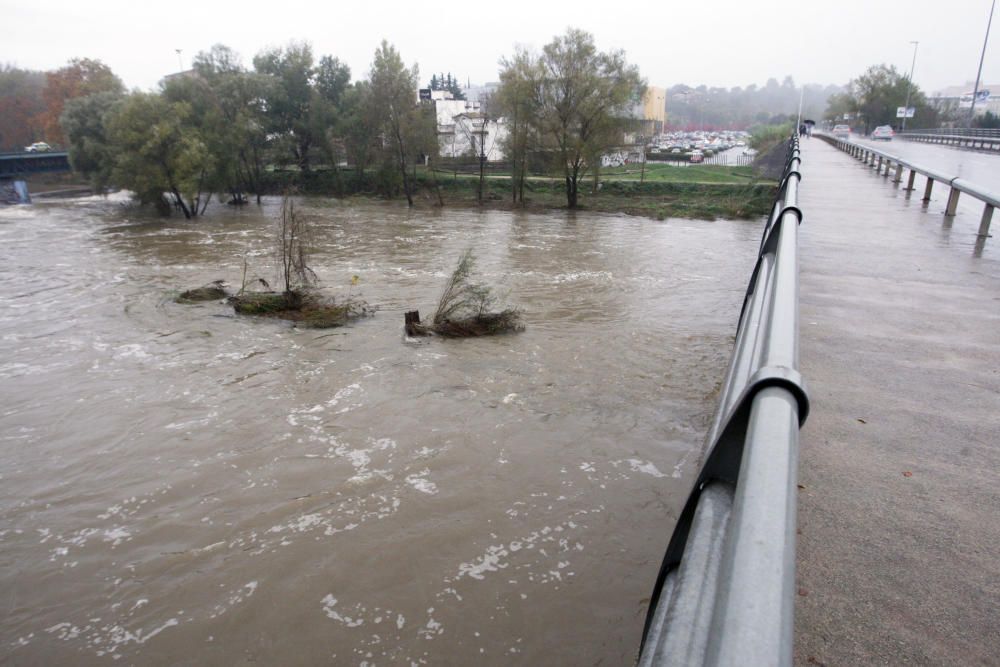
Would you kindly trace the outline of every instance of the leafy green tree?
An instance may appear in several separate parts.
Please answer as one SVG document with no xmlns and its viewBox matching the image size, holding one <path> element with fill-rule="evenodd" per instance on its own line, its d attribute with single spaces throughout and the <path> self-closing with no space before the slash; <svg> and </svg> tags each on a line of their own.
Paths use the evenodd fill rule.
<svg viewBox="0 0 1000 667">
<path fill-rule="evenodd" d="M 915 118 L 907 124 L 912 128 L 936 126 L 939 117 L 935 109 L 928 105 L 925 94 L 892 66 L 882 65 L 872 65 L 861 75 L 851 81 L 844 96 L 832 99 L 827 111 L 827 117 L 831 119 L 845 108 L 852 107 L 859 115 L 866 134 L 879 125 L 895 125 L 898 121 L 896 117 L 896 108 L 904 106 L 909 92 L 910 106 L 916 107 Z"/>
<path fill-rule="evenodd" d="M 455 100 L 466 100 L 466 96 L 462 91 L 460 84 L 457 78 L 453 78 L 450 72 L 446 76 L 443 74 L 439 75 L 432 75 L 430 83 L 430 89 L 434 91 L 446 91 L 450 93 Z"/>
<path fill-rule="evenodd" d="M 349 67 L 338 59 L 330 56 L 323 56 L 317 66 L 310 110 L 310 118 L 311 132 L 321 153 L 339 175 L 338 164 L 344 151 L 344 142 L 339 130 L 341 125 L 340 119 L 344 112 L 345 98 L 350 87 L 351 73 Z"/>
<path fill-rule="evenodd" d="M 96 192 L 102 192 L 110 184 L 116 156 L 108 135 L 108 123 L 109 119 L 123 99 L 123 95 L 113 92 L 101 92 L 91 95 L 72 99 L 67 102 L 60 121 L 69 145 L 69 158 L 74 170 L 82 174 L 88 178 Z"/>
<path fill-rule="evenodd" d="M 986 129 L 995 129 L 1000 128 L 1000 116 L 990 111 L 986 111 L 982 116 L 977 116 L 973 123 L 974 127 Z"/>
<path fill-rule="evenodd" d="M 564 36 L 558 37 L 544 47 L 539 62 L 538 119 L 541 136 L 550 142 L 559 166 L 564 173 L 568 207 L 576 208 L 578 201 L 578 185 L 589 169 L 598 164 L 601 151 L 612 146 L 614 129 L 622 127 L 633 105 L 638 103 L 645 91 L 645 84 L 635 66 L 627 64 L 623 51 L 597 52 L 592 35 L 578 29 L 569 29 Z"/>
<path fill-rule="evenodd" d="M 310 114 L 315 73 L 313 53 L 310 44 L 292 42 L 285 48 L 275 48 L 259 53 L 253 60 L 255 70 L 259 73 L 268 76 L 272 82 L 265 92 L 265 108 L 269 132 L 285 143 L 301 170 L 309 170 L 309 150 L 315 140 L 313 123 Z"/>
<path fill-rule="evenodd" d="M 239 56 L 231 49 L 223 45 L 216 45 L 206 52 L 200 52 L 194 59 L 193 67 L 199 81 L 198 85 L 188 87 L 188 92 L 202 96 L 207 106 L 203 107 L 205 129 L 210 131 L 209 144 L 216 161 L 216 173 L 213 181 L 218 189 L 230 192 L 236 202 L 241 201 L 240 193 L 245 191 L 255 194 L 259 205 L 261 194 L 261 181 L 266 163 L 267 131 L 267 120 L 264 110 L 264 99 L 270 79 L 255 72 L 248 72 L 242 65 Z"/>
<path fill-rule="evenodd" d="M 402 178 L 403 187 L 409 206 L 413 205 L 413 190 L 407 168 L 408 164 L 413 164 L 418 152 L 415 137 L 419 132 L 421 113 L 416 99 L 417 93 L 418 67 L 407 68 L 395 48 L 384 40 L 376 51 L 369 75 L 371 111 L 377 115 L 384 145 L 388 145 L 392 160 Z"/>
<path fill-rule="evenodd" d="M 141 203 L 156 204 L 164 213 L 170 210 L 163 193 L 167 193 L 171 201 L 189 219 L 203 213 L 211 195 L 205 190 L 215 164 L 208 147 L 191 121 L 192 109 L 188 102 L 170 102 L 164 96 L 153 93 L 134 93 L 125 99 L 108 119 L 107 130 L 112 149 L 116 157 L 112 177 L 117 184 L 134 192 Z"/>
<path fill-rule="evenodd" d="M 374 107 L 373 97 L 370 83 L 366 81 L 359 81 L 345 91 L 343 99 L 342 111 L 337 128 L 337 132 L 342 141 L 348 161 L 354 165 L 358 178 L 362 178 L 365 171 L 374 159 L 377 148 L 381 148 L 379 119 Z"/>
</svg>

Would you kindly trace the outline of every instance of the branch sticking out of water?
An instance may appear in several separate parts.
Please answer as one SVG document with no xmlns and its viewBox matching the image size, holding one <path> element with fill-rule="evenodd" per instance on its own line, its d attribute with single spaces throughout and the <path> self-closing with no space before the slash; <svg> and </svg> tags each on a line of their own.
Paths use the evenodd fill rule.
<svg viewBox="0 0 1000 667">
<path fill-rule="evenodd" d="M 492 312 L 500 300 L 491 287 L 471 280 L 476 258 L 471 248 L 464 252 L 450 277 L 440 298 L 431 324 L 427 325 L 420 322 L 419 311 L 412 311 L 405 314 L 405 327 L 408 335 L 413 336 L 436 334 L 448 337 L 468 337 L 522 331 L 521 310 L 514 308 L 506 308 L 498 312 Z"/>
</svg>

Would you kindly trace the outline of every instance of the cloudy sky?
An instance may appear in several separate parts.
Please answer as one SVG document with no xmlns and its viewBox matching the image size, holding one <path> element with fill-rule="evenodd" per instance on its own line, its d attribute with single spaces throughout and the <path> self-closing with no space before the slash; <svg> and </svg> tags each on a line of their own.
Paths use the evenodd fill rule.
<svg viewBox="0 0 1000 667">
<path fill-rule="evenodd" d="M 5 24 L 0 45 L 0 62 L 35 69 L 57 68 L 73 57 L 97 57 L 111 66 L 130 87 L 153 88 L 164 74 L 179 70 L 177 49 L 186 68 L 194 54 L 219 42 L 235 48 L 247 63 L 263 47 L 282 45 L 293 39 L 311 41 L 316 54 L 332 54 L 347 62 L 356 78 L 366 74 L 375 47 L 383 37 L 397 46 L 406 61 L 420 64 L 422 80 L 433 72 L 448 71 L 475 83 L 496 80 L 498 58 L 512 52 L 515 43 L 537 49 L 570 26 L 592 32 L 601 49 L 622 48 L 652 85 L 701 84 L 724 86 L 762 84 L 770 77 L 793 76 L 797 83 L 845 83 L 870 65 L 885 62 L 908 72 L 915 40 L 920 41 L 914 81 L 928 92 L 975 79 L 991 0 L 899 0 L 846 0 L 820 3 L 809 0 L 748 0 L 684 2 L 530 1 L 469 2 L 362 0 L 348 2 L 285 0 L 231 2 L 178 0 L 161 3 L 130 1 L 0 0 L 0 14 Z M 983 69 L 986 83 L 1000 83 L 1000 52 L 993 37 Z"/>
</svg>

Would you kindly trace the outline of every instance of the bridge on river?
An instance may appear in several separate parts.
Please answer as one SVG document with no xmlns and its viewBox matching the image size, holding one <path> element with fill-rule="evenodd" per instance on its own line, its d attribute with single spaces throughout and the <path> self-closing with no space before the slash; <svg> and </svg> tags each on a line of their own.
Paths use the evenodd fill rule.
<svg viewBox="0 0 1000 667">
<path fill-rule="evenodd" d="M 805 218 L 800 233 L 800 367 L 811 389 L 812 411 L 800 438 L 798 549 L 795 636 L 795 664 L 991 664 L 997 660 L 996 602 L 1000 597 L 1000 496 L 996 483 L 1000 462 L 1000 252 L 995 241 L 977 236 L 983 204 L 964 200 L 954 216 L 944 216 L 949 189 L 940 187 L 929 202 L 921 202 L 922 182 L 912 192 L 814 137 L 803 145 L 804 176 L 799 195 Z"/>
<path fill-rule="evenodd" d="M 817 139 L 793 146 L 777 200 L 765 232 L 699 478 L 673 533 L 653 595 L 640 666 L 689 665 L 993 664 L 997 657 L 996 600 L 1000 598 L 1000 496 L 996 484 L 1000 447 L 1000 253 L 987 232 L 997 199 L 988 184 L 971 180 L 969 170 L 949 171 L 947 148 L 912 145 L 922 162 L 872 147 Z M 994 179 L 993 163 L 979 174 Z"/>
<path fill-rule="evenodd" d="M 20 152 L 18 153 L 0 153 L 0 179 L 22 179 L 27 176 L 40 173 L 59 173 L 71 171 L 67 152 Z"/>
<path fill-rule="evenodd" d="M 71 171 L 67 152 L 20 152 L 16 153 L 0 153 L 0 202 L 13 203 L 24 203 L 31 202 L 27 184 L 25 179 L 31 175 L 40 174 L 63 173 Z"/>
</svg>

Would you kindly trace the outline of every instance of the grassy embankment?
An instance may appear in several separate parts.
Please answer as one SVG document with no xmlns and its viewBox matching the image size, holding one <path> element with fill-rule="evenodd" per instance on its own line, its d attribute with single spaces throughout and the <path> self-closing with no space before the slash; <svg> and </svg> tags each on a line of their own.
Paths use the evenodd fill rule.
<svg viewBox="0 0 1000 667">
<path fill-rule="evenodd" d="M 647 164 L 644 176 L 638 166 L 602 169 L 598 191 L 593 193 L 593 177 L 580 182 L 579 210 L 626 214 L 662 219 L 673 217 L 706 219 L 723 218 L 750 218 L 767 214 L 772 203 L 775 183 L 755 177 L 750 167 L 732 167 L 708 165 L 675 166 L 660 164 Z M 473 174 L 418 168 L 415 174 L 417 190 L 414 200 L 418 207 L 430 207 L 439 204 L 435 182 L 446 207 L 481 207 L 490 209 L 539 211 L 566 209 L 565 185 L 563 179 L 549 176 L 530 176 L 525 187 L 525 201 L 523 205 L 512 202 L 511 179 L 504 174 L 490 174 L 486 179 L 483 205 L 477 203 L 478 176 Z M 318 170 L 307 174 L 296 172 L 274 172 L 267 189 L 277 192 L 287 185 L 295 185 L 303 194 L 376 194 L 376 189 L 352 173 Z"/>
</svg>

